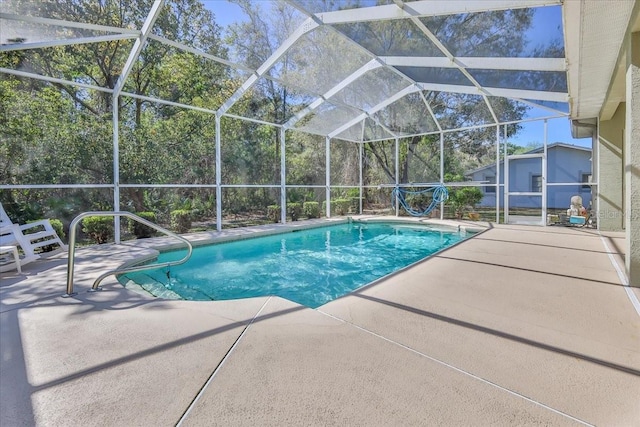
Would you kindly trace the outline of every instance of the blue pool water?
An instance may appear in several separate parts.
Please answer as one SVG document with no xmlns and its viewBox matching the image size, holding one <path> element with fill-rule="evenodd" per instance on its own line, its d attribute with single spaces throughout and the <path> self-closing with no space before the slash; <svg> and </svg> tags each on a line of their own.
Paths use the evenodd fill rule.
<svg viewBox="0 0 640 427">
<path fill-rule="evenodd" d="M 273 295 L 279 296 L 309 307 L 315 308 L 393 272 L 427 257 L 470 236 L 471 232 L 445 231 L 422 226 L 393 223 L 351 223 L 335 225 L 200 247 L 195 248 L 191 259 L 185 264 L 171 267 L 168 276 L 166 268 L 129 274 L 120 278 L 121 282 L 133 281 L 155 295 L 177 297 L 189 300 L 221 300 Z M 186 250 L 162 253 L 156 262 L 177 260 L 185 256 Z"/>
</svg>

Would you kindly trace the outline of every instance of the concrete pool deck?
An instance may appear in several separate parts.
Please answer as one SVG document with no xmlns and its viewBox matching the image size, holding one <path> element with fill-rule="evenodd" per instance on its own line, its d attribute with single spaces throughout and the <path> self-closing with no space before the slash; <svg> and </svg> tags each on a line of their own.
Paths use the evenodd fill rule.
<svg viewBox="0 0 640 427">
<path fill-rule="evenodd" d="M 99 274 L 149 252 L 152 241 L 81 248 L 76 252 L 76 296 L 63 299 L 66 283 L 66 252 L 24 266 L 22 275 L 3 272 L 0 287 L 0 425 L 105 426 L 356 425 L 638 425 L 640 414 L 640 319 L 629 295 L 640 296 L 639 289 L 625 287 L 611 260 L 619 262 L 625 235 L 578 228 L 492 225 L 485 232 L 401 272 L 313 310 L 274 296 L 232 301 L 194 302 L 156 299 L 124 288 L 111 278 L 105 280 L 103 292 L 85 292 Z M 248 233 L 244 230 L 228 230 L 226 234 Z M 201 234 L 189 237 L 195 240 L 207 238 Z"/>
</svg>

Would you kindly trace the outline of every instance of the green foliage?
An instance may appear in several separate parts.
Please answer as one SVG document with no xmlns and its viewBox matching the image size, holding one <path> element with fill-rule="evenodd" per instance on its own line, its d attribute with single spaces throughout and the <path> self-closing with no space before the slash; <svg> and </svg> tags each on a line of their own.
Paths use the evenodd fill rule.
<svg viewBox="0 0 640 427">
<path fill-rule="evenodd" d="M 58 236 L 62 239 L 66 238 L 66 234 L 64 231 L 64 227 L 62 221 L 58 219 L 54 218 L 50 218 L 49 221 L 51 225 L 56 232 Z"/>
<path fill-rule="evenodd" d="M 480 202 L 483 197 L 482 191 L 476 187 L 461 187 L 449 192 L 449 197 L 448 202 L 454 209 L 457 216 L 461 217 L 461 216 L 465 209 L 474 209 L 476 204 Z"/>
<path fill-rule="evenodd" d="M 360 189 L 358 188 L 349 188 L 345 193 L 345 197 L 348 198 L 354 198 L 359 199 L 360 195 Z"/>
<path fill-rule="evenodd" d="M 449 187 L 447 188 L 449 196 L 446 204 L 450 206 L 454 209 L 457 218 L 461 218 L 466 209 L 474 209 L 476 204 L 480 202 L 484 196 L 479 187 Z M 464 176 L 447 174 L 444 179 L 449 182 L 464 182 Z"/>
<path fill-rule="evenodd" d="M 114 238 L 114 217 L 96 216 L 90 216 L 82 219 L 82 231 L 90 236 L 90 238 L 99 244 L 106 243 Z"/>
<path fill-rule="evenodd" d="M 311 202 L 305 202 L 304 201 L 302 211 L 303 209 L 303 216 L 304 216 L 310 219 L 317 218 L 321 217 L 320 216 L 320 206 L 319 202 L 313 201 L 309 201 Z"/>
<path fill-rule="evenodd" d="M 360 198 L 358 197 L 350 197 L 349 200 L 350 200 L 349 213 L 357 213 L 359 212 L 360 202 Z"/>
<path fill-rule="evenodd" d="M 170 214 L 171 228 L 179 233 L 184 233 L 188 232 L 191 227 L 192 219 L 191 213 L 189 210 L 179 209 L 177 210 L 173 210 Z"/>
<path fill-rule="evenodd" d="M 352 204 L 351 199 L 342 198 L 340 199 L 331 200 L 331 213 L 340 216 L 344 215 L 348 213 Z M 326 202 L 323 202 L 323 209 L 326 210 Z"/>
<path fill-rule="evenodd" d="M 541 142 L 530 142 L 523 146 L 517 145 L 507 141 L 507 149 L 508 155 L 512 155 L 523 154 L 535 149 L 542 147 L 543 143 Z"/>
<path fill-rule="evenodd" d="M 27 201 L 20 203 L 9 198 L 2 197 L 2 204 L 8 216 L 14 223 L 21 224 L 32 222 L 42 218 L 42 213 L 40 208 L 35 202 Z M 3 196 L 7 193 L 1 193 Z"/>
<path fill-rule="evenodd" d="M 280 220 L 281 212 L 281 207 L 278 205 L 269 205 L 267 208 L 267 215 L 268 219 L 277 224 Z"/>
<path fill-rule="evenodd" d="M 355 213 L 357 208 L 354 208 L 354 203 L 358 203 L 358 199 L 354 199 L 346 198 L 341 198 L 337 199 L 331 199 L 331 214 L 340 216 L 345 215 L 349 213 Z M 322 201 L 322 213 L 326 212 L 326 201 Z"/>
<path fill-rule="evenodd" d="M 141 223 L 132 219 L 129 219 L 129 229 L 130 233 L 134 234 L 138 239 L 151 237 L 155 235 L 156 230 Z M 140 217 L 151 222 L 156 223 L 157 221 L 155 212 L 136 212 L 135 214 Z"/>
<path fill-rule="evenodd" d="M 297 221 L 300 216 L 302 212 L 302 204 L 298 203 L 287 203 L 287 214 L 291 219 L 293 221 Z"/>
</svg>

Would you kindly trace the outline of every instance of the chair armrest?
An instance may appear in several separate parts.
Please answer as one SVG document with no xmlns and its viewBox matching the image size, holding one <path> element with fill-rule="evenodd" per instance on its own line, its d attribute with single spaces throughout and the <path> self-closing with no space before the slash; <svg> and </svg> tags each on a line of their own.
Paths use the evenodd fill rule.
<svg viewBox="0 0 640 427">
<path fill-rule="evenodd" d="M 45 220 L 41 220 L 24 224 L 19 226 L 22 231 L 28 230 L 34 228 L 42 226 L 46 231 L 53 232 L 54 230 L 51 224 L 48 219 L 43 219 Z"/>
<path fill-rule="evenodd" d="M 16 244 L 20 245 L 22 233 L 19 226 L 15 224 L 4 226 L 0 227 L 0 244 L 3 246 L 8 245 L 12 245 Z"/>
</svg>

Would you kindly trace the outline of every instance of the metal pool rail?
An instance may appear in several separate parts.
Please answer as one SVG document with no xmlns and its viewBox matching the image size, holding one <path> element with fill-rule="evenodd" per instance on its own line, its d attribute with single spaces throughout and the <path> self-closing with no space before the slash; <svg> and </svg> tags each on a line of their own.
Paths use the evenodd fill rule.
<svg viewBox="0 0 640 427">
<path fill-rule="evenodd" d="M 90 216 L 108 216 L 127 217 L 143 224 L 176 239 L 183 241 L 188 246 L 188 252 L 185 257 L 177 261 L 174 261 L 119 269 L 107 272 L 99 276 L 95 281 L 90 291 L 102 290 L 99 286 L 100 282 L 105 278 L 111 275 L 126 273 L 183 264 L 190 258 L 193 250 L 191 243 L 186 239 L 176 234 L 130 212 L 121 211 L 117 212 L 113 211 L 95 211 L 91 212 L 85 212 L 74 218 L 70 225 L 69 234 L 69 245 L 67 275 L 67 292 L 63 296 L 65 298 L 76 294 L 73 291 L 73 281 L 75 254 L 75 247 L 77 230 L 77 226 L 83 218 Z"/>
</svg>

